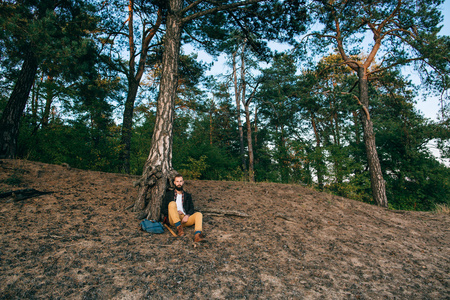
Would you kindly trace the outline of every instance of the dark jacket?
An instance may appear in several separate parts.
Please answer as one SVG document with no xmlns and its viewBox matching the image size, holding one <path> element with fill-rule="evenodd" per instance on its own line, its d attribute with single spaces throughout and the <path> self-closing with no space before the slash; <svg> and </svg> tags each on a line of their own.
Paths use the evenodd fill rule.
<svg viewBox="0 0 450 300">
<path fill-rule="evenodd" d="M 164 198 L 161 210 L 161 212 L 164 216 L 168 216 L 168 206 L 171 201 L 176 201 L 175 196 L 175 190 L 168 190 Z M 187 215 L 191 215 L 194 214 L 194 207 L 191 194 L 184 191 L 183 190 L 184 195 L 183 200 L 183 208 Z"/>
</svg>

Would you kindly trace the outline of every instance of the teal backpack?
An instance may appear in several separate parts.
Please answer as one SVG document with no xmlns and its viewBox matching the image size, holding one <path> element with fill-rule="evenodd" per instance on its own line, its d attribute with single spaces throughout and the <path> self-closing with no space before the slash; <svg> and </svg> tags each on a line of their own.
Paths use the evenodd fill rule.
<svg viewBox="0 0 450 300">
<path fill-rule="evenodd" d="M 164 233 L 164 228 L 162 224 L 153 220 L 152 220 L 145 219 L 140 222 L 140 226 L 142 230 L 150 233 L 154 233 L 159 234 Z"/>
</svg>

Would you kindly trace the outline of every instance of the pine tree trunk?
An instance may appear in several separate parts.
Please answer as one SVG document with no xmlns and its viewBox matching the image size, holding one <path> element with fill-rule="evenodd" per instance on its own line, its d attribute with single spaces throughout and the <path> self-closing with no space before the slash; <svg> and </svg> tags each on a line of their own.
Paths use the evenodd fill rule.
<svg viewBox="0 0 450 300">
<path fill-rule="evenodd" d="M 46 83 L 47 83 L 45 87 L 46 92 L 46 96 L 45 101 L 46 101 L 43 114 L 42 121 L 42 127 L 46 127 L 49 123 L 51 107 L 53 101 L 54 95 L 53 89 L 54 87 L 53 81 L 53 77 L 49 76 Z"/>
<path fill-rule="evenodd" d="M 29 51 L 24 60 L 19 76 L 0 120 L 0 158 L 13 158 L 16 154 L 17 146 L 17 142 L 19 131 L 20 120 L 23 113 L 37 72 L 38 62 L 33 53 Z"/>
<path fill-rule="evenodd" d="M 245 111 L 247 130 L 247 141 L 248 145 L 249 163 L 249 181 L 251 182 L 255 182 L 254 165 L 254 156 L 252 142 L 252 132 L 250 116 L 249 107 L 249 106 L 248 102 L 245 106 Z"/>
<path fill-rule="evenodd" d="M 322 191 L 324 186 L 324 172 L 325 174 L 324 167 L 323 158 L 321 146 L 320 142 L 320 138 L 316 123 L 314 114 L 311 110 L 310 115 L 311 113 L 311 119 L 312 125 L 316 140 L 316 146 L 315 151 L 317 155 L 316 156 L 316 163 L 318 186 L 320 191 Z"/>
<path fill-rule="evenodd" d="M 129 174 L 130 172 L 130 161 L 131 145 L 132 125 L 134 110 L 134 105 L 137 92 L 139 85 L 139 81 L 136 81 L 134 76 L 135 62 L 134 26 L 134 0 L 128 0 L 128 31 L 129 53 L 128 72 L 127 76 L 128 82 L 128 92 L 124 110 L 122 128 L 121 144 L 122 150 L 121 148 L 120 158 L 122 162 L 122 172 Z"/>
<path fill-rule="evenodd" d="M 128 9 L 128 27 L 129 49 L 128 73 L 126 74 L 128 79 L 128 92 L 123 117 L 121 144 L 122 147 L 120 157 L 122 161 L 122 172 L 129 174 L 131 170 L 130 167 L 131 145 L 132 131 L 134 111 L 134 107 L 137 94 L 144 71 L 149 49 L 149 44 L 155 35 L 161 24 L 162 18 L 162 9 L 158 9 L 158 16 L 154 26 L 150 29 L 143 31 L 142 45 L 139 59 L 137 67 L 137 70 L 135 70 L 136 65 L 135 61 L 136 49 L 134 41 L 134 0 L 129 0 Z"/>
<path fill-rule="evenodd" d="M 144 167 L 143 174 L 139 184 L 138 197 L 135 202 L 134 210 L 138 212 L 142 212 L 146 215 L 148 219 L 160 219 L 160 213 L 162 201 L 165 194 L 168 182 L 173 176 L 175 172 L 172 167 L 172 153 L 173 131 L 174 107 L 178 78 L 178 65 L 180 48 L 181 32 L 181 23 L 179 17 L 175 14 L 182 8 L 183 0 L 170 0 L 170 7 L 167 18 L 163 57 L 163 65 L 157 109 L 157 113 L 150 152 Z"/>
<path fill-rule="evenodd" d="M 354 122 L 354 126 L 355 142 L 358 146 L 360 143 L 360 132 L 358 124 L 358 116 L 357 111 L 352 111 L 353 118 Z"/>
<path fill-rule="evenodd" d="M 243 127 L 240 114 L 240 89 L 238 84 L 237 75 L 237 66 L 236 59 L 237 51 L 233 53 L 233 79 L 235 92 L 236 114 L 238 123 L 239 139 L 240 151 L 240 155 L 242 170 L 245 171 L 246 169 L 246 164 L 244 152 L 244 140 Z"/>
<path fill-rule="evenodd" d="M 373 125 L 367 110 L 369 102 L 368 97 L 368 84 L 366 72 L 362 66 L 358 70 L 359 85 L 360 101 L 364 107 L 360 111 L 361 119 L 363 126 L 364 140 L 369 168 L 371 182 L 372 194 L 375 201 L 379 206 L 386 207 L 388 206 L 385 187 L 385 182 L 383 177 L 375 142 L 375 135 L 373 131 Z"/>
<path fill-rule="evenodd" d="M 30 93 L 31 91 L 31 104 L 32 118 L 32 122 L 33 130 L 32 135 L 34 135 L 37 129 L 38 125 L 38 95 L 39 93 L 38 88 L 36 85 L 36 81 L 34 81 Z"/>
<path fill-rule="evenodd" d="M 127 174 L 131 173 L 130 172 L 130 160 L 131 146 L 132 128 L 132 124 L 134 112 L 134 106 L 137 93 L 139 87 L 139 83 L 134 80 L 134 78 L 129 78 L 128 91 L 123 117 L 121 143 L 123 147 L 121 153 L 122 167 L 122 171 Z"/>
</svg>

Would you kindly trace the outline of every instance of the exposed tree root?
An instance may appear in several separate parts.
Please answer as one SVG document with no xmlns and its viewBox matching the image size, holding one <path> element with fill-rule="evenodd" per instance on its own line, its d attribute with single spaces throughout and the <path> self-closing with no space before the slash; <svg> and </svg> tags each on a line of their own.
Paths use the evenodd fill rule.
<svg viewBox="0 0 450 300">
<path fill-rule="evenodd" d="M 43 195 L 52 193 L 54 192 L 44 192 L 33 189 L 23 189 L 19 190 L 7 192 L 0 194 L 0 198 L 4 198 L 11 197 L 13 198 L 13 201 L 21 201 L 26 199 Z"/>
<path fill-rule="evenodd" d="M 230 210 L 226 210 L 209 208 L 202 208 L 198 210 L 202 212 L 203 213 L 207 213 L 211 215 L 222 216 L 230 216 L 245 217 L 249 217 L 251 216 L 243 212 Z"/>
</svg>

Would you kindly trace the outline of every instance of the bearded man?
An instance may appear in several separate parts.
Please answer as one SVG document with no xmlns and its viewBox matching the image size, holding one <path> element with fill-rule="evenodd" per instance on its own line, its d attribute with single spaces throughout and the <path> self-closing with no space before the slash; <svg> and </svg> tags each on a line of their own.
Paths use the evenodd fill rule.
<svg viewBox="0 0 450 300">
<path fill-rule="evenodd" d="M 183 190 L 184 182 L 182 175 L 176 175 L 173 182 L 176 189 L 167 191 L 163 202 L 162 213 L 164 216 L 168 216 L 168 220 L 171 225 L 176 227 L 178 235 L 180 237 L 184 235 L 184 227 L 195 225 L 194 242 L 200 242 L 205 240 L 202 234 L 202 221 L 203 217 L 201 212 L 195 212 L 191 194 L 190 194 Z"/>
</svg>

